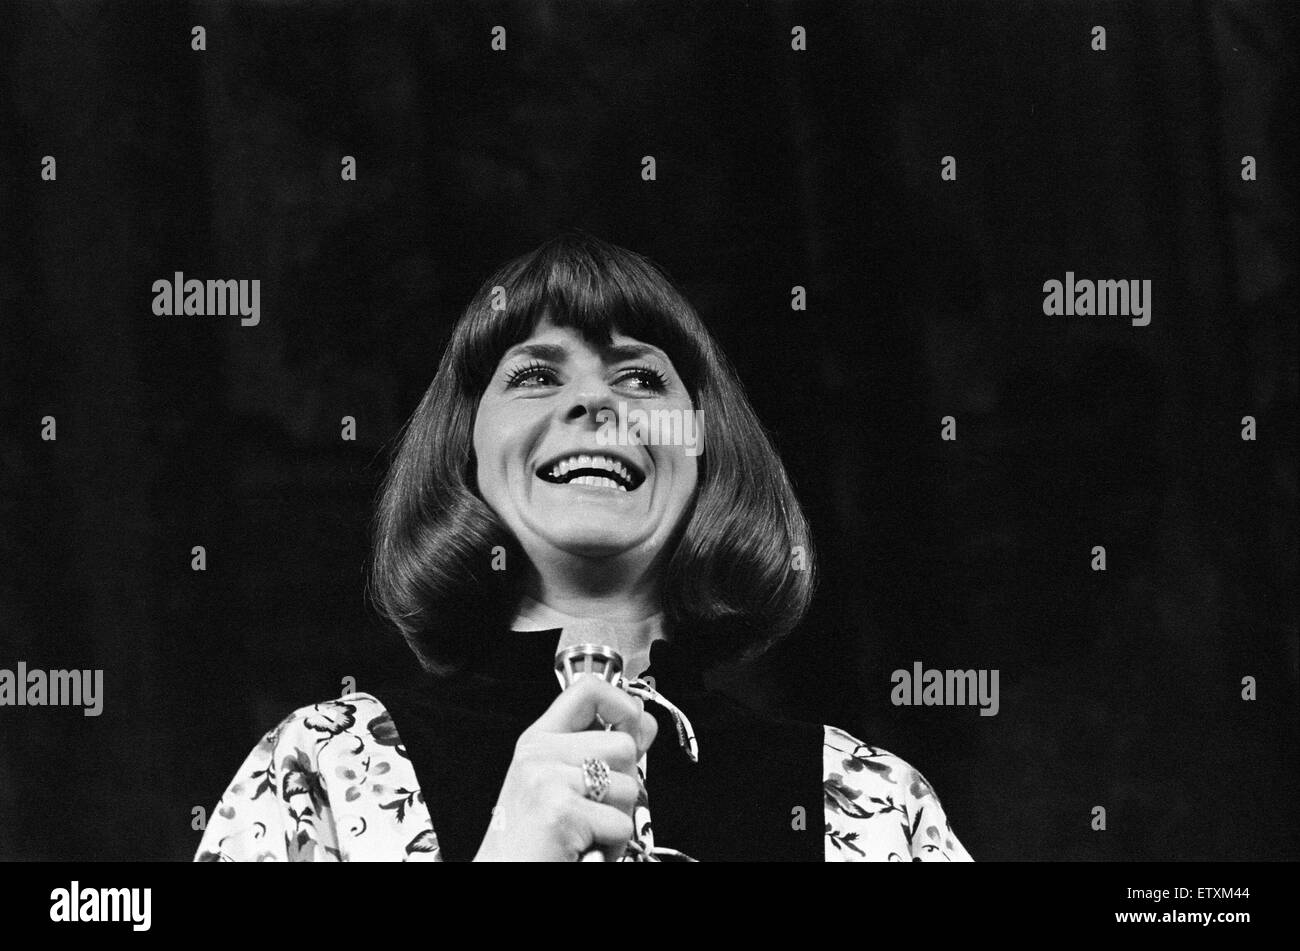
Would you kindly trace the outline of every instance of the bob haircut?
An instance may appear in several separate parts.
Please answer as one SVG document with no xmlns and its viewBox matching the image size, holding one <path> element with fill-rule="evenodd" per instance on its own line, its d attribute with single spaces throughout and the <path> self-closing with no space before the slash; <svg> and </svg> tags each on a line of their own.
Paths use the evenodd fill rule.
<svg viewBox="0 0 1300 951">
<path fill-rule="evenodd" d="M 446 674 L 458 668 L 477 636 L 499 637 L 514 617 L 524 572 L 491 569 L 504 548 L 510 566 L 528 563 L 523 551 L 477 490 L 472 435 L 477 406 L 505 351 L 529 338 L 543 314 L 595 345 L 609 344 L 613 330 L 663 349 L 681 376 L 705 429 L 697 490 L 663 556 L 662 597 L 670 638 L 689 649 L 707 666 L 756 656 L 795 626 L 809 607 L 816 578 L 808 526 L 779 457 L 749 404 L 732 367 L 691 306 L 663 272 L 644 257 L 581 232 L 569 232 L 504 265 L 483 284 L 455 326 L 433 380 L 406 426 L 379 495 L 374 524 L 371 596 L 380 613 L 397 627 L 426 670 Z"/>
</svg>

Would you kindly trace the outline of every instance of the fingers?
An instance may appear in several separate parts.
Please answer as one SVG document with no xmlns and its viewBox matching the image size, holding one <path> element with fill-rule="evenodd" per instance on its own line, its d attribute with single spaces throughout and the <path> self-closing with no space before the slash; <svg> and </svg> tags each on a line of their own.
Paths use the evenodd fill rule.
<svg viewBox="0 0 1300 951">
<path fill-rule="evenodd" d="M 583 799 L 578 804 L 575 811 L 579 820 L 589 831 L 591 837 L 590 844 L 599 848 L 604 853 L 606 861 L 617 861 L 623 853 L 634 832 L 634 823 L 630 816 L 607 805 Z M 577 850 L 580 854 L 586 851 L 586 847 L 581 847 Z"/>
<path fill-rule="evenodd" d="M 573 733 L 588 732 L 597 715 L 617 731 L 632 737 L 636 746 L 636 760 L 647 751 L 657 735 L 658 726 L 653 716 L 645 712 L 643 701 L 598 678 L 584 675 L 558 696 L 548 709 L 526 732 Z"/>
<path fill-rule="evenodd" d="M 581 765 L 586 758 L 603 759 L 611 769 L 633 775 L 635 767 L 654 739 L 658 728 L 654 718 L 643 713 L 637 735 L 619 730 L 591 730 L 573 733 L 534 733 L 524 738 L 540 753 L 574 766 Z"/>
<path fill-rule="evenodd" d="M 637 732 L 633 738 L 637 740 L 638 752 L 638 760 L 649 748 L 657 737 L 658 724 L 655 718 L 644 709 L 644 702 L 639 698 L 634 698 L 639 705 L 641 712 L 637 721 Z"/>
<path fill-rule="evenodd" d="M 612 807 L 630 815 L 634 808 L 639 790 L 637 780 L 623 773 L 610 771 L 609 784 L 601 804 Z M 569 767 L 566 771 L 571 787 L 578 796 L 586 798 L 586 786 L 583 767 Z"/>
<path fill-rule="evenodd" d="M 637 728 L 642 709 L 637 698 L 594 676 L 582 676 L 562 692 L 543 715 L 533 724 L 551 732 L 567 733 L 587 730 L 597 717 L 619 729 L 626 725 Z"/>
<path fill-rule="evenodd" d="M 640 758 L 641 752 L 636 741 L 627 733 L 615 731 L 587 731 L 573 734 L 553 734 L 550 739 L 556 757 L 573 766 L 581 766 L 584 760 L 591 758 L 603 760 L 613 771 L 634 775 L 635 767 Z"/>
</svg>

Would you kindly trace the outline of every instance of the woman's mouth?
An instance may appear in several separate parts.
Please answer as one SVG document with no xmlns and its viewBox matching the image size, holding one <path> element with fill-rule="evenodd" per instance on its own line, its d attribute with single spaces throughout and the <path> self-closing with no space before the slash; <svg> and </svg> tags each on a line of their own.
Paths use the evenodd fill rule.
<svg viewBox="0 0 1300 951">
<path fill-rule="evenodd" d="M 537 469 L 537 476 L 545 482 L 560 485 L 581 485 L 627 492 L 636 490 L 645 481 L 645 475 L 634 463 L 620 456 L 611 454 L 580 454 L 574 453 L 557 458 Z"/>
</svg>

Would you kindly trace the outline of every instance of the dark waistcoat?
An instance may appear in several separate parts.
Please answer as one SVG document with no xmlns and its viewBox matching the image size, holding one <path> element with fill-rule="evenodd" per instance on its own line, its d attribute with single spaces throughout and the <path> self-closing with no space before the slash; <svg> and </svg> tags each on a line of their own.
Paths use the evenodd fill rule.
<svg viewBox="0 0 1300 951">
<path fill-rule="evenodd" d="M 659 691 L 690 718 L 698 741 L 699 763 L 692 763 L 679 745 L 671 716 L 655 702 L 645 703 L 660 727 L 647 757 L 647 791 L 655 845 L 673 848 L 701 861 L 823 861 L 823 726 L 768 716 L 704 686 L 687 649 L 661 640 L 652 644 L 648 675 Z M 374 694 L 386 707 L 417 775 L 445 861 L 471 861 L 484 837 L 519 735 L 544 712 L 560 691 L 552 664 L 560 629 L 537 632 L 511 632 L 484 646 L 462 672 L 444 678 L 418 671 L 375 684 Z M 801 810 L 806 821 L 795 821 Z"/>
</svg>

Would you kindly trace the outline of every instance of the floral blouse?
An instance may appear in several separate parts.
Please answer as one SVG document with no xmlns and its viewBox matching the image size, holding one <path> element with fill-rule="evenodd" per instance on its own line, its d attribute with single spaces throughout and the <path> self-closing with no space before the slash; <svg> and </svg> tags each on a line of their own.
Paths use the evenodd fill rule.
<svg viewBox="0 0 1300 951">
<path fill-rule="evenodd" d="M 437 838 L 410 760 L 384 705 L 370 693 L 353 693 L 294 711 L 259 741 L 219 801 L 199 845 L 195 861 L 442 861 Z M 890 752 L 864 744 L 836 727 L 823 727 L 824 860 L 834 862 L 875 861 L 973 861 L 952 830 L 934 790 L 919 772 Z"/>
</svg>

